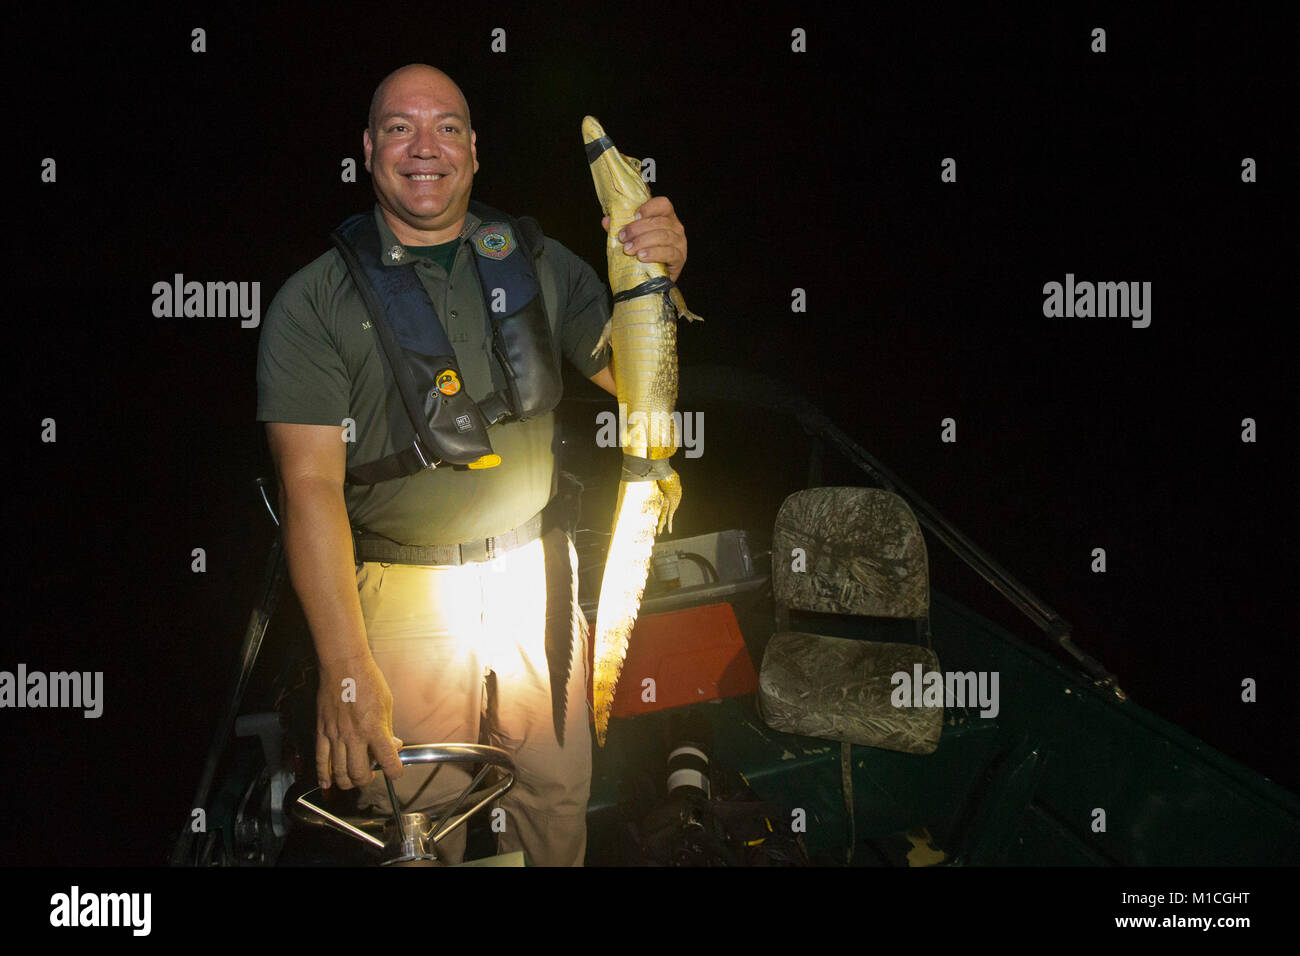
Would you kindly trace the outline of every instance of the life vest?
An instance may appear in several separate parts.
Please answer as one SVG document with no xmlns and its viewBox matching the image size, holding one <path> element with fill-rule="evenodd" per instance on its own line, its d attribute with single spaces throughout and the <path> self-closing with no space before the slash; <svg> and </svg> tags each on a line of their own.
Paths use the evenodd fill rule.
<svg viewBox="0 0 1300 956">
<path fill-rule="evenodd" d="M 491 467 L 501 460 L 493 454 L 488 427 L 509 417 L 524 420 L 546 413 L 558 404 L 562 391 L 562 377 L 541 290 L 533 268 L 533 255 L 541 249 L 542 233 L 534 219 L 516 219 L 472 200 L 469 208 L 482 222 L 474 237 L 474 260 L 486 311 L 491 316 L 494 353 L 505 373 L 506 387 L 475 403 L 467 394 L 455 354 L 433 304 L 415 272 L 414 259 L 399 246 L 383 251 L 372 211 L 352 216 L 331 234 L 367 310 L 413 430 L 403 451 L 347 470 L 348 483 L 372 484 L 444 465 Z M 380 255 L 408 258 L 402 265 L 384 265 Z"/>
</svg>

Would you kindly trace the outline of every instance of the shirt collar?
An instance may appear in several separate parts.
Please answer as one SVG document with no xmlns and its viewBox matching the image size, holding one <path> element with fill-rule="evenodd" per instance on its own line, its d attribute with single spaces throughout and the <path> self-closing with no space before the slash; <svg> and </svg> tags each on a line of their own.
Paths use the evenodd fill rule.
<svg viewBox="0 0 1300 956">
<path fill-rule="evenodd" d="M 374 207 L 374 215 L 379 235 L 380 245 L 380 258 L 385 266 L 408 265 L 415 257 L 411 256 L 397 239 L 385 220 L 380 206 L 376 203 Z M 471 237 L 481 224 L 481 220 L 471 211 L 467 211 L 458 239 L 463 241 Z"/>
</svg>

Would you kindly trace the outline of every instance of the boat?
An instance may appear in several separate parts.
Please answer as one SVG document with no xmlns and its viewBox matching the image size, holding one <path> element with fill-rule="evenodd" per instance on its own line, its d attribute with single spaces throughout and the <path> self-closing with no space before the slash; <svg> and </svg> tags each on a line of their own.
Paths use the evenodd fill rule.
<svg viewBox="0 0 1300 956">
<path fill-rule="evenodd" d="M 588 816 L 588 865 L 1049 866 L 1259 866 L 1300 862 L 1300 798 L 1127 698 L 1119 677 L 1075 644 L 1070 624 L 788 384 L 742 370 L 712 366 L 683 370 L 678 405 L 708 423 L 709 455 L 686 451 L 674 459 L 686 491 L 677 534 L 660 538 L 605 748 L 596 748 Z M 519 865 L 523 855 L 494 856 L 489 803 L 513 782 L 509 756 L 473 741 L 431 742 L 403 750 L 404 763 L 454 761 L 480 767 L 472 791 L 438 820 L 394 812 L 383 818 L 358 819 L 354 792 L 314 791 L 315 653 L 285 578 L 280 540 L 274 535 L 262 588 L 237 660 L 227 710 L 218 723 L 190 812 L 172 848 L 170 863 L 183 866 L 422 865 L 438 863 L 437 842 L 456 825 L 468 828 L 467 865 Z M 594 438 L 608 398 L 567 397 L 557 410 L 561 466 L 585 487 L 577 538 L 582 609 L 593 622 L 619 458 Z M 929 554 L 942 546 L 1023 614 L 1028 625 L 1016 635 L 943 592 L 944 581 L 930 582 Z M 762 421 L 763 448 L 752 448 L 753 422 Z"/>
</svg>

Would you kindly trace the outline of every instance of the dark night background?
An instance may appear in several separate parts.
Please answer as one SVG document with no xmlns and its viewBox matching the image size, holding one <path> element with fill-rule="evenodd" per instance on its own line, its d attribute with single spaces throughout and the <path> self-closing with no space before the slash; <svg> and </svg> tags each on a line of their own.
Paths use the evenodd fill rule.
<svg viewBox="0 0 1300 956">
<path fill-rule="evenodd" d="M 8 778 L 2 807 L 4 863 L 159 864 L 188 806 L 252 604 L 271 532 L 251 480 L 271 470 L 261 426 L 254 423 L 257 332 L 232 319 L 153 318 L 151 285 L 183 272 L 187 280 L 260 281 L 262 313 L 286 277 L 327 249 L 327 231 L 373 201 L 368 175 L 340 183 L 340 161 L 357 159 L 370 92 L 388 71 L 413 60 L 441 66 L 463 86 L 478 135 L 477 198 L 539 221 L 604 275 L 598 207 L 581 148 L 580 117 L 596 114 L 623 152 L 657 159 L 656 193 L 671 197 L 690 237 L 682 290 L 706 322 L 682 331 L 682 365 L 725 363 L 779 376 L 803 393 L 1075 626 L 1076 642 L 1116 673 L 1132 699 L 1291 790 L 1300 791 L 1297 745 L 1295 406 L 1294 210 L 1280 195 L 1295 166 L 1282 142 L 1296 90 L 1286 85 L 1294 23 L 1250 11 L 1139 16 L 1117 7 L 1033 14 L 925 9 L 901 18 L 738 7 L 726 14 L 686 6 L 610 20 L 545 8 L 404 6 L 368 23 L 362 13 L 228 13 L 180 4 L 157 16 L 79 15 L 29 4 L 10 20 L 13 178 L 5 413 L 12 426 L 4 515 L 10 562 L 3 669 L 104 671 L 105 713 L 96 721 L 58 710 L 0 713 Z M 1080 280 L 1152 282 L 1152 326 L 1135 330 L 1126 319 L 1045 319 L 1042 286 L 1070 272 Z M 1040 633 L 931 540 L 935 583 L 1039 647 Z M 687 532 L 706 529 L 725 502 L 690 501 L 688 488 Z M 1107 29 L 1109 53 L 1089 53 L 1092 27 Z M 1240 703 L 1242 678 L 1258 680 L 1259 703 Z M 807 29 L 809 53 L 790 53 L 792 28 Z M 489 53 L 489 32 L 506 28 L 508 53 Z M 939 182 L 940 160 L 957 159 L 958 183 Z M 1089 572 L 1092 548 L 1106 548 L 1109 572 Z M 1258 161 L 1259 183 L 1239 181 L 1244 156 Z M 58 183 L 40 183 L 42 158 L 57 159 Z M 190 573 L 192 548 L 206 548 L 208 573 Z M 944 417 L 958 420 L 957 444 L 939 442 Z M 1240 442 L 1242 418 L 1258 421 L 1258 443 Z M 807 289 L 808 312 L 790 313 L 794 286 Z M 193 27 L 207 30 L 207 53 L 189 52 Z M 44 417 L 57 420 L 57 444 L 38 440 Z"/>
</svg>

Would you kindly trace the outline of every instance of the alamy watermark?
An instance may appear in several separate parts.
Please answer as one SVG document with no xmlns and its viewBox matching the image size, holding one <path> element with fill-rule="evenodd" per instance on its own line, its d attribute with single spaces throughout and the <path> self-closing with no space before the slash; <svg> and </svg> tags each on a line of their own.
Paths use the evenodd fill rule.
<svg viewBox="0 0 1300 956">
<path fill-rule="evenodd" d="M 154 317 L 192 317 L 209 318 L 240 317 L 242 328 L 254 328 L 260 325 L 260 281 L 241 281 L 213 282 L 185 281 L 182 273 L 176 273 L 172 282 L 160 281 L 154 284 L 152 290 L 154 296 L 153 313 Z"/>
<path fill-rule="evenodd" d="M 147 892 L 117 893 L 82 893 L 78 885 L 73 885 L 68 893 L 57 893 L 51 896 L 50 925 L 56 927 L 131 927 L 134 936 L 148 936 L 151 931 L 151 894 Z"/>
<path fill-rule="evenodd" d="M 1074 273 L 1066 273 L 1065 284 L 1053 281 L 1043 285 L 1044 300 L 1043 313 L 1045 317 L 1091 318 L 1119 317 L 1132 319 L 1131 325 L 1135 328 L 1147 328 L 1151 323 L 1151 281 L 1105 282 L 1075 281 Z"/>
<path fill-rule="evenodd" d="M 999 694 L 999 672 L 953 672 L 923 671 L 921 663 L 916 663 L 911 674 L 902 671 L 896 672 L 891 676 L 892 691 L 891 702 L 895 707 L 965 707 L 979 705 L 982 718 L 995 718 L 1000 711 Z"/>
<path fill-rule="evenodd" d="M 626 403 L 619 402 L 617 415 L 609 411 L 602 411 L 596 415 L 597 432 L 596 443 L 598 447 L 675 447 L 684 448 L 686 458 L 700 458 L 703 453 L 704 429 L 703 412 L 685 413 L 674 411 L 670 413 L 637 411 L 629 414 Z"/>
<path fill-rule="evenodd" d="M 15 672 L 0 671 L 0 708 L 81 708 L 85 718 L 99 718 L 103 709 L 103 672 L 56 672 L 28 671 L 25 664 L 19 663 Z"/>
</svg>

